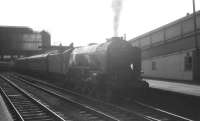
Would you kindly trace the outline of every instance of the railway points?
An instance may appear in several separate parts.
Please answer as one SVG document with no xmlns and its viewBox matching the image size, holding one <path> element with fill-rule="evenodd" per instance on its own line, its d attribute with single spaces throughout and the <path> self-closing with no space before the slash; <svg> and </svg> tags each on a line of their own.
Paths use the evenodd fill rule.
<svg viewBox="0 0 200 121">
<path fill-rule="evenodd" d="M 130 112 L 136 112 L 140 115 L 145 115 L 145 116 L 155 120 L 156 119 L 162 120 L 166 119 L 171 120 L 175 120 L 175 119 L 172 118 L 173 116 L 177 118 L 176 120 L 178 120 L 191 120 L 184 117 L 179 116 L 175 114 L 164 111 L 158 108 L 152 107 L 149 110 L 150 105 L 149 107 L 146 105 L 141 106 L 141 105 L 137 103 L 133 106 L 132 104 L 132 109 L 129 109 L 129 111 Z M 20 76 L 17 78 L 21 77 L 25 82 L 25 80 L 38 85 L 39 84 L 40 86 L 43 85 L 42 87 L 49 89 L 57 93 L 58 94 L 65 95 L 67 95 L 63 93 L 63 89 L 61 88 L 58 89 L 58 88 L 49 84 L 47 84 L 43 82 L 40 81 L 42 80 L 33 79 L 35 78 L 30 78 L 30 77 L 17 74 L 17 75 L 15 74 L 14 76 Z M 91 106 L 93 103 L 93 107 L 95 105 L 100 105 L 98 108 L 102 110 L 103 109 L 105 113 L 106 112 L 105 108 L 104 109 L 102 107 L 106 107 L 104 106 L 106 105 L 103 106 L 102 103 L 97 103 L 96 101 L 94 105 L 94 102 L 92 100 L 88 101 L 88 99 L 84 99 L 84 103 L 86 103 L 86 105 L 90 104 Z M 73 93 L 73 98 L 71 99 L 76 99 L 77 101 L 83 100 L 82 98 L 81 100 L 79 95 L 78 98 L 76 93 L 75 96 L 76 94 L 75 98 Z M 114 109 L 116 110 L 116 107 L 108 105 L 107 108 Z M 128 110 L 128 109 L 124 108 L 121 109 L 121 106 L 120 109 L 122 110 Z M 54 89 L 52 90 L 52 86 Z M 117 109 L 118 111 L 119 113 L 119 109 Z M 121 114 L 123 114 L 122 111 Z M 66 88 L 65 91 L 66 93 Z M 68 95 L 67 97 L 69 97 Z M 59 90 L 61 91 L 58 91 Z"/>
</svg>

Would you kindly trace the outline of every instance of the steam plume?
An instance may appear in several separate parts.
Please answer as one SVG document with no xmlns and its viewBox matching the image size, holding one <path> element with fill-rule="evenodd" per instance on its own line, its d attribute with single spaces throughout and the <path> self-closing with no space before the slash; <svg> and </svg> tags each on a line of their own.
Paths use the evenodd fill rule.
<svg viewBox="0 0 200 121">
<path fill-rule="evenodd" d="M 116 36 L 118 36 L 118 32 L 119 22 L 120 14 L 122 7 L 122 0 L 113 0 L 112 3 L 112 7 L 114 14 L 113 22 L 114 36 L 118 37 Z"/>
</svg>

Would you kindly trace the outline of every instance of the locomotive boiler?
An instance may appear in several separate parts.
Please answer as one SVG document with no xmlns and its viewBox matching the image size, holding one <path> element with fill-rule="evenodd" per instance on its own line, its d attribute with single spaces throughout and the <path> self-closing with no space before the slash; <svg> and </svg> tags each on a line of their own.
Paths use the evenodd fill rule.
<svg viewBox="0 0 200 121">
<path fill-rule="evenodd" d="M 70 82 L 75 89 L 85 94 L 94 95 L 92 96 L 100 97 L 104 99 L 114 99 L 119 98 L 130 97 L 134 95 L 141 94 L 142 91 L 148 84 L 141 80 L 140 74 L 141 68 L 141 55 L 140 49 L 136 47 L 132 47 L 132 45 L 126 41 L 118 37 L 114 37 L 101 44 L 97 44 L 84 47 L 75 48 L 72 52 L 70 56 L 69 65 L 69 78 Z"/>
<path fill-rule="evenodd" d="M 146 82 L 141 79 L 141 53 L 139 48 L 133 46 L 128 42 L 124 40 L 120 37 L 114 37 L 107 40 L 107 42 L 100 44 L 95 44 L 87 46 L 81 47 L 72 48 L 61 53 L 51 53 L 43 54 L 41 59 L 41 56 L 29 57 L 19 59 L 20 63 L 24 63 L 30 65 L 22 67 L 27 69 L 25 70 L 32 70 L 33 72 L 33 68 L 28 67 L 38 67 L 34 70 L 38 72 L 43 73 L 54 75 L 61 75 L 66 77 L 59 83 L 63 83 L 66 87 L 83 94 L 97 98 L 109 100 L 132 98 L 136 96 L 141 94 L 148 86 Z M 37 63 L 33 61 L 42 60 L 40 61 L 44 63 Z M 17 61 L 15 66 L 20 67 L 20 65 L 17 65 Z M 44 64 L 42 65 L 37 65 L 35 64 Z M 56 62 L 57 59 L 60 62 Z"/>
</svg>

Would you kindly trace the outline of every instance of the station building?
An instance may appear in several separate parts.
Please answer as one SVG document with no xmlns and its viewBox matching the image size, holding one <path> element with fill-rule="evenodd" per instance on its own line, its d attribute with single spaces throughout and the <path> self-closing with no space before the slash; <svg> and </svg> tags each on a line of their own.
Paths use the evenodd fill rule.
<svg viewBox="0 0 200 121">
<path fill-rule="evenodd" d="M 0 26 L 0 60 L 11 60 L 11 59 L 23 56 L 29 56 L 35 54 L 41 53 L 41 52 L 45 51 L 45 49 L 50 47 L 51 45 L 50 35 L 48 32 L 44 31 L 38 32 L 40 31 L 35 31 L 32 29 L 27 27 L 17 26 Z"/>
<path fill-rule="evenodd" d="M 143 76 L 147 78 L 164 79 L 171 80 L 192 82 L 196 81 L 200 82 L 200 66 L 199 52 L 196 47 L 194 25 L 194 20 L 193 13 L 184 17 L 151 31 L 134 38 L 130 40 L 133 46 L 139 46 L 142 50 L 142 66 Z M 197 30 L 196 32 L 198 40 L 198 47 L 200 47 L 200 11 L 196 12 Z"/>
</svg>

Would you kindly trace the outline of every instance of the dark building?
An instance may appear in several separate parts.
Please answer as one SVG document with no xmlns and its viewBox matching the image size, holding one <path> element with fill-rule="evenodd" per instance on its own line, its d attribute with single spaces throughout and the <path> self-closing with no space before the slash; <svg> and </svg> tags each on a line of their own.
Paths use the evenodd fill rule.
<svg viewBox="0 0 200 121">
<path fill-rule="evenodd" d="M 42 37 L 42 48 L 44 49 L 48 49 L 51 45 L 51 38 L 49 33 L 45 31 L 44 31 L 40 32 L 40 33 Z"/>
<path fill-rule="evenodd" d="M 195 75 L 200 75 L 198 70 L 200 69 L 199 65 L 200 61 L 195 58 L 199 58 L 199 53 L 197 52 L 195 39 L 194 24 L 194 19 L 193 14 L 191 14 L 177 20 L 161 27 L 146 33 L 130 40 L 133 46 L 137 46 L 141 48 L 142 48 L 142 69 L 144 72 L 143 76 L 145 77 L 162 79 L 177 80 L 193 81 L 192 80 L 200 81 L 200 78 L 196 78 Z M 197 29 L 198 45 L 200 48 L 200 12 L 197 12 L 196 21 L 197 19 Z"/>
<path fill-rule="evenodd" d="M 43 52 L 45 50 L 43 47 L 47 48 L 50 47 L 50 34 L 47 32 L 43 31 L 41 32 L 33 31 L 33 29 L 27 27 L 9 26 L 0 26 L 0 54 L 1 59 L 8 59 L 15 58 L 21 56 L 27 56 Z"/>
</svg>

